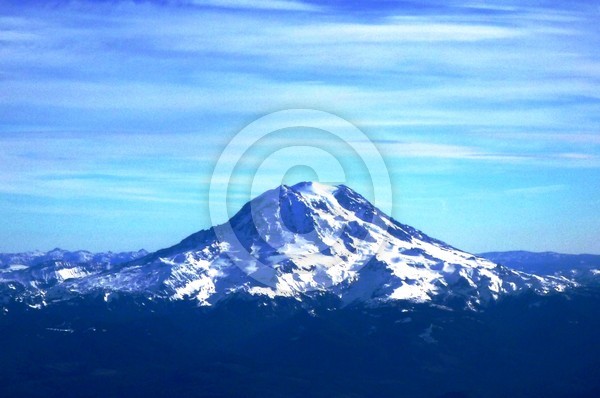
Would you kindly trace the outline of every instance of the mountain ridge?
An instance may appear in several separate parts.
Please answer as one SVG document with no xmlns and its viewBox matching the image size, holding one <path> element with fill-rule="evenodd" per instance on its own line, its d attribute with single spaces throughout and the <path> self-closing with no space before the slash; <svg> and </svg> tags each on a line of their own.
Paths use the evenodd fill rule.
<svg viewBox="0 0 600 398">
<path fill-rule="evenodd" d="M 575 280 L 580 283 L 585 283 L 596 280 L 598 275 L 600 275 L 600 255 L 588 254 L 566 254 L 548 251 L 544 252 L 533 252 L 521 250 L 517 251 L 495 252 L 480 253 L 481 256 L 495 262 L 523 272 L 532 273 L 544 276 L 545 275 L 560 276 Z"/>
</svg>

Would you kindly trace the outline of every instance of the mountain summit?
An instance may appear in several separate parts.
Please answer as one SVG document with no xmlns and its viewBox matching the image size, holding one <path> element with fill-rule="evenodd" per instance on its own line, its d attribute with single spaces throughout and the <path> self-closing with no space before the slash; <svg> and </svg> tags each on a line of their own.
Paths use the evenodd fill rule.
<svg viewBox="0 0 600 398">
<path fill-rule="evenodd" d="M 38 306 L 82 295 L 102 295 L 106 300 L 123 295 L 140 295 L 154 299 L 179 300 L 195 300 L 202 305 L 212 305 L 231 295 L 295 298 L 300 301 L 309 301 L 331 295 L 341 306 L 359 302 L 373 305 L 398 301 L 456 304 L 471 308 L 499 298 L 503 295 L 531 290 L 541 294 L 563 290 L 571 284 L 568 279 L 556 277 L 542 277 L 511 270 L 487 260 L 454 248 L 411 227 L 397 222 L 347 186 L 329 186 L 312 182 L 305 182 L 290 186 L 283 185 L 265 192 L 248 203 L 226 223 L 194 234 L 175 245 L 123 264 L 102 268 L 84 263 L 70 264 L 68 273 L 62 263 L 61 274 L 71 278 L 37 280 L 37 274 L 28 267 L 10 268 L 0 273 L 0 294 Z"/>
</svg>

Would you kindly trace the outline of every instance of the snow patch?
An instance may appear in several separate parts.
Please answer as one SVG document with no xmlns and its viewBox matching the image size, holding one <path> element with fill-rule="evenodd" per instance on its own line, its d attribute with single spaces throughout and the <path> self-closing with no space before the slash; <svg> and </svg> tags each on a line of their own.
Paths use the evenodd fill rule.
<svg viewBox="0 0 600 398">
<path fill-rule="evenodd" d="M 81 268 L 64 268 L 62 269 L 58 269 L 56 272 L 57 276 L 61 281 L 65 281 L 69 279 L 83 278 L 84 277 L 90 274 Z"/>
<path fill-rule="evenodd" d="M 432 344 L 434 344 L 438 342 L 437 340 L 432 337 L 433 328 L 433 324 L 429 324 L 431 325 L 423 331 L 419 336 L 422 339 L 427 343 Z"/>
<path fill-rule="evenodd" d="M 430 301 L 431 297 L 427 293 L 427 289 L 415 284 L 412 285 L 407 283 L 404 283 L 399 287 L 395 289 L 389 297 L 389 299 L 394 300 L 407 300 L 419 303 Z"/>
</svg>

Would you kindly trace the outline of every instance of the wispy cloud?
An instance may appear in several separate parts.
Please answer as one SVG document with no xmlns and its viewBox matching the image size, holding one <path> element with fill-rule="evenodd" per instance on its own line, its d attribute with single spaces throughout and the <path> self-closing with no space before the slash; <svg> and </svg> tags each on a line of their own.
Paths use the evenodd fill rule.
<svg viewBox="0 0 600 398">
<path fill-rule="evenodd" d="M 335 42 L 339 44 L 346 43 L 393 43 L 421 41 L 427 42 L 434 41 L 449 42 L 456 41 L 460 42 L 510 38 L 526 33 L 519 29 L 488 25 L 430 22 L 432 21 L 412 19 L 396 19 L 395 21 L 381 24 L 353 24 L 341 23 L 318 25 L 310 25 L 297 29 L 292 30 L 293 37 L 304 43 L 322 43 Z"/>
<path fill-rule="evenodd" d="M 558 143 L 572 143 L 585 145 L 588 149 L 590 145 L 600 145 L 600 134 L 590 133 L 584 133 L 575 131 L 551 132 L 547 132 L 525 131 L 521 132 L 509 131 L 499 131 L 495 132 L 487 131 L 473 131 L 474 135 L 507 141 L 507 140 L 519 142 L 528 141 Z"/>
<path fill-rule="evenodd" d="M 377 140 L 382 152 L 391 157 L 402 158 L 447 159 L 474 161 L 479 161 L 491 163 L 517 164 L 556 167 L 580 168 L 600 167 L 600 157 L 593 154 L 573 152 L 557 152 L 553 153 L 543 152 L 524 153 L 517 150 L 510 151 L 508 150 L 500 151 L 496 149 L 464 145 L 441 144 L 425 142 L 382 140 Z"/>
<path fill-rule="evenodd" d="M 541 195 L 551 193 L 559 192 L 568 189 L 568 186 L 559 184 L 556 185 L 538 186 L 527 187 L 523 188 L 518 188 L 506 190 L 505 193 L 509 195 Z"/>
<path fill-rule="evenodd" d="M 289 11 L 318 11 L 321 9 L 314 5 L 300 1 L 284 0 L 189 0 L 188 4 L 203 6 L 208 6 L 238 9 L 251 9 L 266 10 Z"/>
</svg>

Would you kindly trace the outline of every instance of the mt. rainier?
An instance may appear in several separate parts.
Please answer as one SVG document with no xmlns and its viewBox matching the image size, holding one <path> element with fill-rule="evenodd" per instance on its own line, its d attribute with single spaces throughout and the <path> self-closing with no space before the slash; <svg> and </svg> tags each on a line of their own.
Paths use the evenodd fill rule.
<svg viewBox="0 0 600 398">
<path fill-rule="evenodd" d="M 85 295 L 102 295 L 106 300 L 124 295 L 139 295 L 155 300 L 195 300 L 202 305 L 213 305 L 231 295 L 274 297 L 288 297 L 307 302 L 329 295 L 341 306 L 357 303 L 373 305 L 400 300 L 458 305 L 473 308 L 505 295 L 530 290 L 540 294 L 563 290 L 574 284 L 565 278 L 542 277 L 512 270 L 452 247 L 409 226 L 401 224 L 384 214 L 356 192 L 344 185 L 330 186 L 309 182 L 288 186 L 284 185 L 266 192 L 246 204 L 228 223 L 193 234 L 176 245 L 122 264 L 101 266 L 83 263 L 65 279 L 41 280 L 31 267 L 8 268 L 0 272 L 0 296 L 37 306 Z"/>
</svg>

